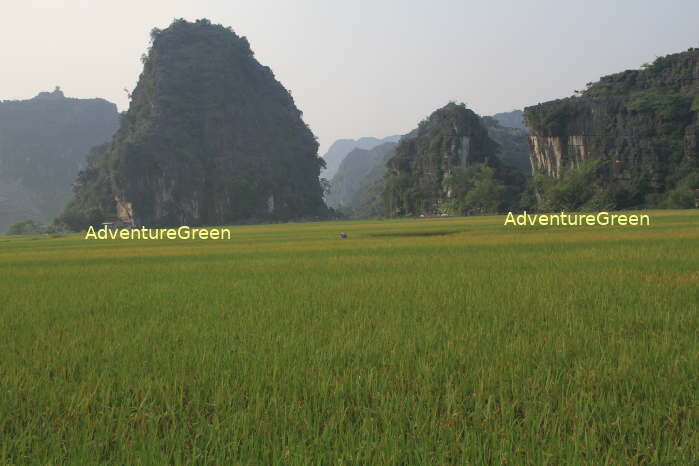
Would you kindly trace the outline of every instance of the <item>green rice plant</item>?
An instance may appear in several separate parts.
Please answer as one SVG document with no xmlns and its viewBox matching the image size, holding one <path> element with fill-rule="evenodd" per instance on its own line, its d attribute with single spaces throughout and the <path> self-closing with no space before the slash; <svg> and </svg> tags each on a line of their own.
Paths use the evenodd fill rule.
<svg viewBox="0 0 699 466">
<path fill-rule="evenodd" d="M 51 238 L 0 237 L 0 464 L 696 464 L 699 456 L 699 210 L 650 212 L 651 226 L 619 227 L 505 227 L 503 216 L 308 223 L 231 227 L 232 240 L 86 240 L 80 235 Z"/>
</svg>

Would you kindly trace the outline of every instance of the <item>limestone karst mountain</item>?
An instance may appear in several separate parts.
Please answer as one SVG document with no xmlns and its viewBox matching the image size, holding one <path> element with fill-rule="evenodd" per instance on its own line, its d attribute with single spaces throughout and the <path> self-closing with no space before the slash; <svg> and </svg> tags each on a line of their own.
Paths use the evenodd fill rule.
<svg viewBox="0 0 699 466">
<path fill-rule="evenodd" d="M 60 89 L 56 88 L 53 92 L 44 92 L 29 100 L 0 102 L 0 233 L 4 232 L 8 226 L 16 222 L 29 219 L 47 222 L 57 215 L 71 196 L 71 186 L 79 170 L 86 166 L 86 155 L 91 147 L 103 143 L 111 138 L 118 126 L 118 113 L 115 105 L 102 99 L 84 99 L 66 98 Z"/>
<path fill-rule="evenodd" d="M 668 207 L 694 207 L 694 188 L 699 188 L 699 48 L 684 52 L 661 57 L 639 70 L 629 70 L 601 78 L 599 82 L 592 83 L 577 96 L 548 102 L 525 109 L 525 119 L 530 131 L 531 162 L 535 175 L 539 178 L 538 195 L 548 201 L 549 208 L 576 208 L 587 205 L 591 208 Z M 572 195 L 574 201 L 564 201 Z"/>
<path fill-rule="evenodd" d="M 334 208 L 340 208 L 346 214 L 359 218 L 384 216 L 385 212 L 382 198 L 385 187 L 384 176 L 387 170 L 387 162 L 393 157 L 397 143 L 393 142 L 382 144 L 370 150 L 354 149 L 345 157 L 330 184 L 330 191 L 325 198 L 328 205 Z M 499 146 L 495 153 L 504 166 L 513 168 L 527 176 L 530 172 L 528 134 L 522 129 L 501 126 L 496 118 L 487 116 L 480 118 L 490 137 Z M 415 137 L 418 131 L 414 131 L 405 138 Z"/>
<path fill-rule="evenodd" d="M 130 105 L 112 142 L 93 155 L 91 165 L 78 179 L 75 197 L 61 218 L 74 229 L 113 214 L 140 225 L 210 225 L 262 219 L 285 219 L 323 215 L 325 210 L 319 176 L 323 162 L 317 155 L 318 145 L 290 94 L 275 78 L 271 70 L 256 60 L 246 38 L 238 36 L 231 29 L 202 20 L 191 22 L 176 20 L 166 30 L 153 30 L 151 47 L 144 59 L 144 68 L 132 96 Z"/>
<path fill-rule="evenodd" d="M 445 212 L 462 214 L 496 212 L 517 203 L 524 183 L 524 176 L 502 162 L 498 156 L 501 150 L 499 144 L 490 137 L 486 126 L 478 115 L 463 104 L 450 103 L 444 107 L 435 111 L 408 137 L 403 138 L 395 150 L 395 155 L 389 160 L 384 193 L 387 215 L 394 216 L 429 214 Z"/>
</svg>

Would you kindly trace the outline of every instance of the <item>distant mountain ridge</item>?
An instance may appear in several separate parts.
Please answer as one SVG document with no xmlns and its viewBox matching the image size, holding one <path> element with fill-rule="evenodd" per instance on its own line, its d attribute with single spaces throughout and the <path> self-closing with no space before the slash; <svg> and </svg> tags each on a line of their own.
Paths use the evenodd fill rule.
<svg viewBox="0 0 699 466">
<path fill-rule="evenodd" d="M 526 126 L 524 122 L 524 112 L 518 109 L 507 112 L 497 113 L 491 116 L 503 127 L 508 128 L 522 129 L 526 131 Z"/>
<path fill-rule="evenodd" d="M 337 172 L 344 158 L 355 149 L 371 150 L 375 147 L 388 142 L 398 142 L 402 135 L 393 135 L 381 139 L 374 137 L 364 137 L 357 139 L 340 139 L 335 141 L 328 149 L 326 153 L 322 157 L 326 164 L 326 168 L 322 170 L 320 176 L 329 180 L 333 178 Z"/>
<path fill-rule="evenodd" d="M 12 224 L 27 219 L 48 222 L 56 216 L 71 196 L 71 186 L 80 169 L 86 165 L 86 156 L 91 147 L 107 142 L 117 129 L 119 117 L 116 105 L 103 99 L 86 99 L 66 98 L 59 87 L 52 92 L 42 92 L 30 100 L 0 101 L 0 234 Z"/>
<path fill-rule="evenodd" d="M 396 146 L 397 142 L 386 142 L 368 150 L 356 148 L 343 159 L 337 172 L 331 181 L 331 189 L 325 200 L 329 206 L 335 208 L 341 206 L 353 206 L 359 203 L 365 190 L 384 175 L 386 168 L 386 162 L 392 156 Z"/>
</svg>

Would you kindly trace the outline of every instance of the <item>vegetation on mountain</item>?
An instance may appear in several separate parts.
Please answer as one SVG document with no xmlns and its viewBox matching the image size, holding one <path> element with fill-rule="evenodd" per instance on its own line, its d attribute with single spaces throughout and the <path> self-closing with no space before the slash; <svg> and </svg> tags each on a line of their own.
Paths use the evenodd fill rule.
<svg viewBox="0 0 699 466">
<path fill-rule="evenodd" d="M 699 188 L 699 74 L 699 48 L 662 57 L 638 70 L 631 70 L 603 77 L 597 83 L 590 83 L 578 96 L 545 103 L 525 109 L 525 118 L 531 134 L 532 149 L 531 158 L 541 210 L 564 204 L 569 209 L 586 209 L 598 204 L 610 209 L 645 208 L 685 208 L 694 206 L 694 190 Z"/>
<path fill-rule="evenodd" d="M 109 174 L 106 155 L 110 144 L 105 144 L 92 149 L 88 155 L 86 168 L 80 171 L 74 184 L 75 195 L 64 209 L 57 222 L 62 226 L 73 231 L 78 231 L 90 225 L 97 226 L 110 217 L 116 217 L 117 213 L 116 203 Z"/>
<path fill-rule="evenodd" d="M 396 149 L 395 154 L 388 162 L 389 169 L 385 182 L 384 198 L 388 216 L 405 216 L 442 213 L 467 214 L 495 213 L 519 205 L 521 195 L 525 187 L 525 177 L 513 169 L 502 163 L 498 156 L 502 148 L 488 135 L 488 130 L 479 116 L 462 104 L 451 103 L 432 114 L 428 119 L 420 123 L 413 136 L 402 140 Z"/>
<path fill-rule="evenodd" d="M 236 35 L 231 29 L 202 20 L 191 22 L 179 19 L 163 30 L 153 29 L 150 49 L 143 59 L 144 68 L 132 96 L 131 103 L 111 144 L 95 153 L 95 160 L 78 178 L 74 200 L 61 218 L 74 228 L 114 213 L 116 200 L 122 211 L 129 211 L 137 224 L 156 226 L 173 225 L 212 225 L 266 219 L 270 220 L 320 216 L 326 213 L 318 174 L 325 163 L 317 155 L 318 144 L 289 93 L 275 78 L 271 70 L 256 60 L 246 38 Z"/>
</svg>

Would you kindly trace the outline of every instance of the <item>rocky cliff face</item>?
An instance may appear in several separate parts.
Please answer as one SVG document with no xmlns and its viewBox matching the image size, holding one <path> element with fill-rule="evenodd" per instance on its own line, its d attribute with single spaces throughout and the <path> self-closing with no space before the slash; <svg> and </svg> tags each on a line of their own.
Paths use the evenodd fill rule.
<svg viewBox="0 0 699 466">
<path fill-rule="evenodd" d="M 46 222 L 55 217 L 71 196 L 71 186 L 79 170 L 86 165 L 86 155 L 91 147 L 103 143 L 112 137 L 118 126 L 117 106 L 102 99 L 82 99 L 66 98 L 58 88 L 52 92 L 43 92 L 31 100 L 0 102 L 0 232 L 4 232 L 9 225 L 22 220 L 31 219 Z"/>
<path fill-rule="evenodd" d="M 656 193 L 670 189 L 680 175 L 678 171 L 696 169 L 699 156 L 697 116 L 699 112 L 699 49 L 691 49 L 686 52 L 663 57 L 641 70 L 632 70 L 602 78 L 578 96 L 545 103 L 525 109 L 525 120 L 530 132 L 530 160 L 534 173 L 560 179 L 566 170 L 577 169 L 590 160 L 597 160 L 602 168 L 599 172 L 606 183 L 626 187 L 645 185 L 647 189 Z"/>
<path fill-rule="evenodd" d="M 495 179 L 489 181 L 510 185 L 516 178 L 518 183 L 521 177 L 504 166 L 498 157 L 500 147 L 490 136 L 480 116 L 461 104 L 451 103 L 435 112 L 418 126 L 417 130 L 402 139 L 395 150 L 395 154 L 388 162 L 385 195 L 387 213 L 392 216 L 428 214 L 444 211 L 446 203 L 455 199 L 458 191 L 468 191 L 478 185 L 479 180 L 465 179 L 477 173 L 486 173 Z M 477 166 L 481 169 L 472 172 L 468 169 Z M 505 191 L 497 184 L 497 191 Z M 465 180 L 460 184 L 459 179 Z"/>
<path fill-rule="evenodd" d="M 246 38 L 237 36 L 231 29 L 202 20 L 192 23 L 178 19 L 168 29 L 153 31 L 151 48 L 144 60 L 144 68 L 132 96 L 131 104 L 113 141 L 104 151 L 103 162 L 95 161 L 96 174 L 90 180 L 107 179 L 116 202 L 98 207 L 103 215 L 114 213 L 133 217 L 135 223 L 145 225 L 211 225 L 265 218 L 278 219 L 317 216 L 325 210 L 318 176 L 322 162 L 317 155 L 318 146 L 289 93 L 275 78 L 271 70 L 256 61 Z M 102 189 L 94 187 L 77 192 L 73 207 L 86 206 L 87 191 Z M 108 176 L 99 175 L 99 170 L 107 170 Z M 87 180 L 82 186 L 91 186 Z"/>
<path fill-rule="evenodd" d="M 456 125 L 457 131 L 462 124 L 462 134 L 452 141 L 453 146 L 447 148 L 446 152 L 457 152 L 456 156 L 448 158 L 439 168 L 442 188 L 432 195 L 437 199 L 431 207 L 420 213 L 448 210 L 457 213 L 463 213 L 446 207 L 443 202 L 453 200 L 454 190 L 452 173 L 456 167 L 464 168 L 486 162 L 493 166 L 500 166 L 498 175 L 502 175 L 511 168 L 524 175 L 530 174 L 528 136 L 525 130 L 502 126 L 495 117 L 472 118 L 470 110 L 451 105 L 440 110 L 427 122 L 417 129 L 402 138 L 407 142 L 422 137 L 423 142 L 415 141 L 421 148 L 421 154 L 409 154 L 405 152 L 411 145 L 407 144 L 402 147 L 401 157 L 421 158 L 426 156 L 424 149 L 436 144 L 436 140 L 424 141 L 433 137 L 444 137 L 444 133 L 436 128 L 442 123 Z M 395 184 L 400 178 L 405 185 L 418 184 L 415 177 L 410 181 L 411 176 L 403 170 L 394 171 L 386 178 L 387 164 L 396 154 L 397 142 L 382 144 L 370 150 L 355 149 L 345 157 L 332 181 L 326 200 L 331 207 L 338 208 L 344 213 L 359 218 L 386 216 L 383 196 L 388 179 L 393 185 L 391 199 L 416 190 L 412 189 L 403 190 Z M 476 134 L 475 155 L 471 160 L 462 159 L 471 149 L 471 137 Z M 480 156 L 479 151 L 486 145 L 492 159 Z M 501 115 L 516 119 L 519 111 Z M 490 140 L 484 138 L 483 127 Z M 434 185 L 428 181 L 427 185 L 431 190 Z M 416 170 L 420 171 L 425 167 L 415 166 Z M 425 193 L 419 192 L 415 196 L 422 197 Z M 510 173 L 511 178 L 517 178 L 517 174 Z M 424 173 L 417 180 L 426 178 Z M 462 145 L 466 141 L 469 146 Z"/>
</svg>

